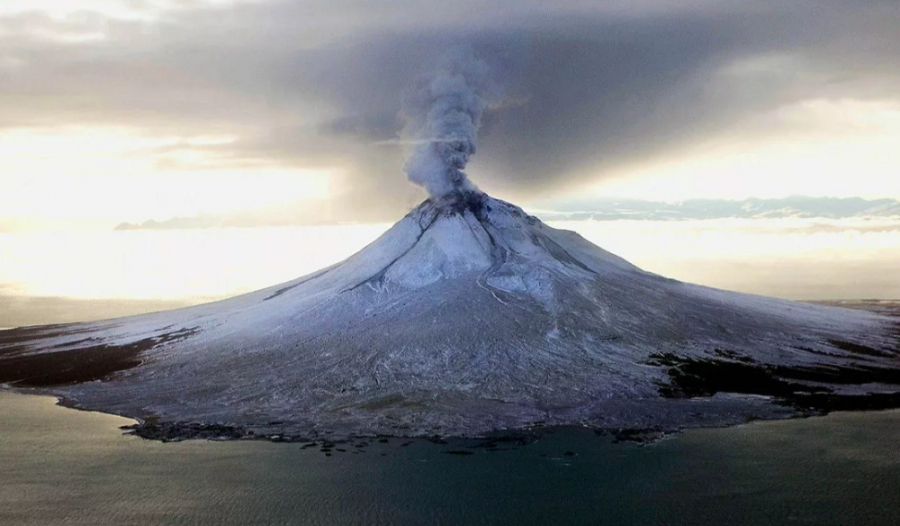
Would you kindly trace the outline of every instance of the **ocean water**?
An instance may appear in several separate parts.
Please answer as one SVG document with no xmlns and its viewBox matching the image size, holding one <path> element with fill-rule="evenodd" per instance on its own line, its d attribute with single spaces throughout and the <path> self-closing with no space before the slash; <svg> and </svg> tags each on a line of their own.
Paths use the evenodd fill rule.
<svg viewBox="0 0 900 526">
<path fill-rule="evenodd" d="M 422 440 L 367 441 L 368 446 L 337 445 L 329 457 L 317 447 L 254 441 L 160 443 L 122 435 L 118 426 L 130 423 L 127 419 L 57 407 L 53 398 L 0 393 L 0 525 L 91 525 L 154 524 L 177 525 L 496 525 L 638 525 L 897 525 L 900 521 L 900 453 L 895 443 L 900 434 L 900 412 L 836 414 L 821 418 L 755 423 L 728 429 L 695 430 L 649 445 L 616 442 L 583 429 L 560 429 L 534 443 L 498 451 L 465 448 L 472 443 L 433 444 Z"/>
</svg>

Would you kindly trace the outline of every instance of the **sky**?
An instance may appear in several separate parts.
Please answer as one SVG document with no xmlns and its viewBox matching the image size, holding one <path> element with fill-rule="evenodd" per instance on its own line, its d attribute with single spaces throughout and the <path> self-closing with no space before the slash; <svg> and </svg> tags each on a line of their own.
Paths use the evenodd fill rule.
<svg viewBox="0 0 900 526">
<path fill-rule="evenodd" d="M 426 194 L 404 178 L 400 110 L 404 90 L 431 72 L 448 50 L 464 46 L 485 62 L 499 93 L 484 112 L 478 150 L 466 171 L 478 187 L 519 204 L 597 195 L 668 201 L 693 198 L 734 199 L 804 195 L 900 199 L 900 5 L 894 0 L 657 0 L 561 1 L 264 0 L 15 0 L 0 3 L 0 230 L 112 227 L 120 222 L 237 213 L 251 222 L 274 218 L 296 224 L 388 222 L 396 219 Z"/>
</svg>

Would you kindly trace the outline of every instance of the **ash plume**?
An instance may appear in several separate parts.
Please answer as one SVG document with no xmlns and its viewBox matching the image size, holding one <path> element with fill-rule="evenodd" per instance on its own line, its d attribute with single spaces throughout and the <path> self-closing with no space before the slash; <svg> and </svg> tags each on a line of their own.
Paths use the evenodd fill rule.
<svg viewBox="0 0 900 526">
<path fill-rule="evenodd" d="M 408 145 L 412 148 L 404 168 L 410 181 L 425 188 L 432 197 L 440 197 L 454 192 L 476 189 L 463 171 L 471 157 L 477 150 L 477 133 L 483 113 L 490 99 L 497 94 L 496 86 L 490 81 L 488 64 L 475 57 L 470 49 L 457 49 L 446 56 L 440 68 L 431 78 L 417 82 L 404 96 L 402 114 L 406 122 L 400 143 Z"/>
</svg>

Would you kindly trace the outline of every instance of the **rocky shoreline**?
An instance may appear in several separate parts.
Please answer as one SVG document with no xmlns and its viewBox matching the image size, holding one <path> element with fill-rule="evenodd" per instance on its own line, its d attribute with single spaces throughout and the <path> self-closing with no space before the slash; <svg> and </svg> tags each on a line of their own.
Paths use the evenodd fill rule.
<svg viewBox="0 0 900 526">
<path fill-rule="evenodd" d="M 238 440 L 256 440 L 283 443 L 301 444 L 303 448 L 321 447 L 324 453 L 334 449 L 343 453 L 342 447 L 364 448 L 371 442 L 387 443 L 400 440 L 402 446 L 410 445 L 414 440 L 423 441 L 438 445 L 497 451 L 531 444 L 558 430 L 573 427 L 565 426 L 498 431 L 482 436 L 447 436 L 433 435 L 411 436 L 385 435 L 364 435 L 339 438 L 329 438 L 279 434 L 261 434 L 245 427 L 222 424 L 165 422 L 161 423 L 141 422 L 120 427 L 125 434 L 165 443 L 192 440 L 225 441 Z M 675 430 L 618 428 L 614 429 L 591 428 L 596 436 L 611 438 L 614 443 L 650 444 L 682 430 Z"/>
</svg>

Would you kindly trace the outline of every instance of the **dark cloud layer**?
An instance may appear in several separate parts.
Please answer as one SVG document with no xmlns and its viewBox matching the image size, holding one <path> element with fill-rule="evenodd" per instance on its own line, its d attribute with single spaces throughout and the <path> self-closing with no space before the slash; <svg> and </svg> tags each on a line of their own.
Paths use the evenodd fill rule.
<svg viewBox="0 0 900 526">
<path fill-rule="evenodd" d="M 403 89 L 431 70 L 446 50 L 464 43 L 487 61 L 506 91 L 506 100 L 485 113 L 478 151 L 468 170 L 476 184 L 514 198 L 528 198 L 564 189 L 638 160 L 660 156 L 740 125 L 745 117 L 802 99 L 821 97 L 900 100 L 900 4 L 894 1 L 687 1 L 591 2 L 572 0 L 542 4 L 512 0 L 488 2 L 428 2 L 347 0 L 318 2 L 306 1 L 256 3 L 227 8 L 196 6 L 167 13 L 157 21 L 125 21 L 85 13 L 62 21 L 34 13 L 0 17 L 0 127 L 117 124 L 176 134 L 232 134 L 240 139 L 235 143 L 206 147 L 235 165 L 339 166 L 346 174 L 336 199 L 351 218 L 388 217 L 421 196 L 402 175 L 402 147 L 387 144 L 403 127 L 398 115 Z"/>
</svg>

